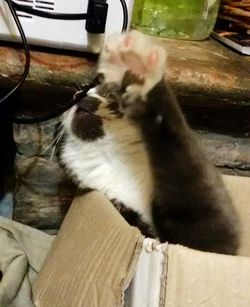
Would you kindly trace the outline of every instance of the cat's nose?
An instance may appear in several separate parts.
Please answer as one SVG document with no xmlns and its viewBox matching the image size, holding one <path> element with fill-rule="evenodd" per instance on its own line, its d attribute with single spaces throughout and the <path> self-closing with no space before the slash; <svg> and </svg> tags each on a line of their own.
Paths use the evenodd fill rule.
<svg viewBox="0 0 250 307">
<path fill-rule="evenodd" d="M 100 103 L 100 102 L 97 98 L 93 97 L 89 97 L 87 96 L 80 100 L 80 101 L 77 105 L 77 110 L 80 111 L 85 111 L 91 113 L 95 113 L 93 112 L 97 111 L 98 107 Z"/>
</svg>

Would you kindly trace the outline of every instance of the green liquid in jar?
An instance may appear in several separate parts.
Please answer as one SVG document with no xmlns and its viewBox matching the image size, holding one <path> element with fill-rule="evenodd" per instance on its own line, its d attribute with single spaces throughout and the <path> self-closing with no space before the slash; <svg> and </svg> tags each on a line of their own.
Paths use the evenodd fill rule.
<svg viewBox="0 0 250 307">
<path fill-rule="evenodd" d="M 139 0 L 135 0 L 132 21 L 132 27 L 139 29 L 143 32 L 153 35 L 164 37 L 193 40 L 202 40 L 208 37 L 212 31 L 216 20 L 220 0 Z"/>
</svg>

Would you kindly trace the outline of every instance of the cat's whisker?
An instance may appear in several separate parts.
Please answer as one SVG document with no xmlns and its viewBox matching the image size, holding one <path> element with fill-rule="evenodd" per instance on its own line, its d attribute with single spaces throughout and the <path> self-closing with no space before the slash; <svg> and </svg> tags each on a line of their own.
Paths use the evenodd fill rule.
<svg viewBox="0 0 250 307">
<path fill-rule="evenodd" d="M 77 82 L 78 83 L 72 84 L 68 87 L 76 92 L 80 91 L 81 89 L 82 91 L 82 87 L 81 84 Z"/>
<path fill-rule="evenodd" d="M 51 156 L 50 154 L 49 162 L 51 162 L 52 161 L 58 146 L 58 145 L 62 138 L 65 132 L 65 130 L 62 126 L 54 141 L 54 145 L 52 149 Z"/>
<path fill-rule="evenodd" d="M 62 138 L 61 137 L 61 134 L 63 134 L 65 130 L 65 128 L 64 128 L 62 123 L 60 123 L 58 127 L 58 131 L 52 141 L 40 154 L 43 155 L 45 154 L 58 143 L 58 139 Z"/>
<path fill-rule="evenodd" d="M 83 86 L 82 85 L 81 83 L 77 82 L 76 81 L 75 87 L 77 91 L 81 91 Z"/>
</svg>

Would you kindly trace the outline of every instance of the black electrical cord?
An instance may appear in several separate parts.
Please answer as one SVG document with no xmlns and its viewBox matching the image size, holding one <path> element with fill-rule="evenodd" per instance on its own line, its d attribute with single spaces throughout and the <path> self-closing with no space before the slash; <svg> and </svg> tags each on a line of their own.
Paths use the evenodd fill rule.
<svg viewBox="0 0 250 307">
<path fill-rule="evenodd" d="M 43 17 L 51 19 L 64 20 L 83 20 L 88 18 L 89 16 L 90 15 L 86 13 L 78 14 L 70 14 L 51 12 L 38 10 L 33 8 L 26 5 L 22 5 L 15 2 L 16 1 L 11 1 L 14 8 L 14 9 L 40 17 Z M 10 1 L 6 0 L 4 0 L 8 2 Z"/>
<path fill-rule="evenodd" d="M 20 79 L 10 92 L 0 99 L 0 105 L 4 102 L 18 90 L 26 79 L 29 72 L 30 62 L 30 52 L 28 43 L 24 32 L 22 26 L 16 13 L 16 9 L 28 13 L 38 16 L 43 17 L 55 19 L 72 20 L 79 20 L 86 19 L 90 16 L 86 13 L 82 14 L 74 14 L 54 13 L 41 11 L 33 9 L 23 5 L 18 4 L 11 0 L 5 0 L 7 3 L 10 11 L 20 34 L 24 46 L 25 54 L 25 67 L 22 75 Z M 13 122 L 26 124 L 31 123 L 35 123 L 45 121 L 54 118 L 58 116 L 75 104 L 83 97 L 84 97 L 89 89 L 97 85 L 99 81 L 97 77 L 90 83 L 84 85 L 80 93 L 76 99 L 72 99 L 69 103 L 64 109 L 54 113 L 47 116 L 43 116 L 29 119 L 14 117 L 12 119 Z M 128 24 L 128 13 L 127 6 L 125 0 L 119 0 L 122 6 L 124 19 L 123 20 L 122 31 L 126 31 Z"/>
<path fill-rule="evenodd" d="M 22 41 L 24 45 L 25 55 L 25 65 L 23 73 L 21 77 L 14 87 L 13 87 L 11 91 L 6 94 L 5 96 L 0 99 L 0 105 L 16 92 L 21 86 L 26 79 L 27 76 L 29 72 L 30 62 L 30 52 L 28 43 L 21 24 L 15 10 L 12 5 L 12 1 L 10 0 L 6 0 L 7 3 L 14 20 L 20 34 Z"/>
<path fill-rule="evenodd" d="M 15 9 L 21 11 L 37 16 L 51 19 L 66 20 L 82 20 L 87 19 L 90 17 L 88 13 L 76 14 L 70 14 L 51 12 L 38 10 L 32 8 L 28 6 L 19 4 L 12 0 L 4 0 L 8 2 L 11 2 L 14 8 Z M 127 6 L 125 0 L 120 0 L 123 12 L 123 20 L 122 31 L 126 31 L 128 26 L 128 13 Z"/>
<path fill-rule="evenodd" d="M 122 32 L 127 30 L 128 24 L 128 11 L 127 6 L 125 0 L 120 0 L 121 6 L 122 4 L 123 14 L 123 21 Z"/>
</svg>

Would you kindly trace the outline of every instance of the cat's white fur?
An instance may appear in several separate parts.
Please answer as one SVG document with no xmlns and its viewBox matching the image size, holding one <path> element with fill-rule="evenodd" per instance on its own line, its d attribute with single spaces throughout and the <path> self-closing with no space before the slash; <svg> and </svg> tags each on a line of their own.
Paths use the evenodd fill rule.
<svg viewBox="0 0 250 307">
<path fill-rule="evenodd" d="M 104 121 L 104 126 L 105 136 L 93 142 L 84 142 L 73 135 L 67 128 L 71 129 L 68 124 L 71 117 L 69 113 L 65 118 L 65 125 L 70 135 L 63 147 L 62 154 L 62 159 L 77 179 L 80 187 L 84 188 L 89 187 L 104 192 L 109 199 L 117 199 L 141 214 L 144 221 L 148 223 L 152 224 L 151 209 L 153 182 L 148 156 L 141 139 L 140 134 L 136 127 L 121 120 L 116 120 L 115 124 Z"/>
</svg>

